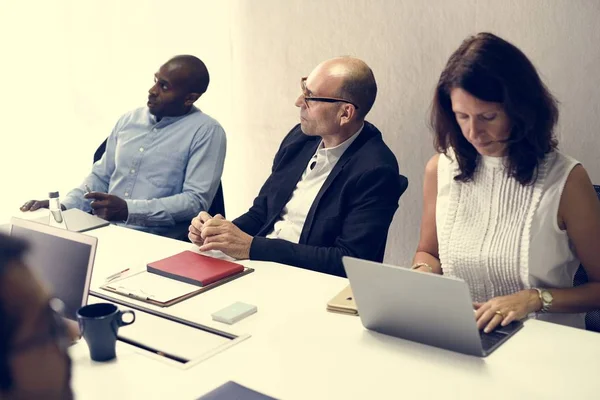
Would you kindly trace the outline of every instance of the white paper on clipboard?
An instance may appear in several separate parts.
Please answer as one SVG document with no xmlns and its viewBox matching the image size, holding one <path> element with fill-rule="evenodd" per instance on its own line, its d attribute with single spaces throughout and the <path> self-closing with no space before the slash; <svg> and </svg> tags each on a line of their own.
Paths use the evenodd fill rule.
<svg viewBox="0 0 600 400">
<path fill-rule="evenodd" d="M 132 297 L 138 297 L 141 299 L 147 299 L 165 303 L 198 290 L 198 286 L 163 277 L 146 271 L 140 271 L 140 272 L 130 275 L 121 279 L 115 280 L 104 285 L 101 287 L 109 287 L 121 294 Z"/>
</svg>

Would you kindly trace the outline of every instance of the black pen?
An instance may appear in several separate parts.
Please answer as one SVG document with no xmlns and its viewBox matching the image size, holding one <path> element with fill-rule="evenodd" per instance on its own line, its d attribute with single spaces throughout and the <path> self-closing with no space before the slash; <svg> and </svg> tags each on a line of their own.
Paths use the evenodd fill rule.
<svg viewBox="0 0 600 400">
<path fill-rule="evenodd" d="M 168 353 L 152 348 L 144 344 L 138 342 L 131 339 L 120 336 L 117 336 L 118 340 L 139 348 L 153 353 L 158 355 L 178 362 L 184 364 L 190 361 L 190 360 Z"/>
</svg>

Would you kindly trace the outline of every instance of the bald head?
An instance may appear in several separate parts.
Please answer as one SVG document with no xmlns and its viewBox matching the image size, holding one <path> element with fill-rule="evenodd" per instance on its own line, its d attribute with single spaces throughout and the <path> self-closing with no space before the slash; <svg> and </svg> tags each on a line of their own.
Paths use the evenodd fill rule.
<svg viewBox="0 0 600 400">
<path fill-rule="evenodd" d="M 365 62 L 356 58 L 346 56 L 330 59 L 320 64 L 319 67 L 326 71 L 333 79 L 340 79 L 340 85 L 336 96 L 350 101 L 358 106 L 357 112 L 357 116 L 362 119 L 366 116 L 372 107 L 376 98 L 377 91 L 377 87 L 373 72 Z"/>
<path fill-rule="evenodd" d="M 190 93 L 197 93 L 200 95 L 206 91 L 210 80 L 208 71 L 204 63 L 197 57 L 190 55 L 179 55 L 170 59 L 165 65 L 171 70 L 179 70 L 179 76 L 182 81 L 181 83 L 188 89 Z"/>
</svg>

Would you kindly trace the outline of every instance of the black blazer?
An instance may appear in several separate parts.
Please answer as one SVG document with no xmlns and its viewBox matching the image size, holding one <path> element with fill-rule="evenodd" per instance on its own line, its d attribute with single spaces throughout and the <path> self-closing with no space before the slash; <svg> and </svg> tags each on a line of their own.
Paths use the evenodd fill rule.
<svg viewBox="0 0 600 400">
<path fill-rule="evenodd" d="M 277 262 L 344 277 L 346 276 L 341 260 L 344 255 L 382 262 L 389 228 L 400 197 L 408 185 L 408 180 L 399 173 L 396 157 L 382 140 L 382 135 L 376 127 L 366 121 L 363 130 L 339 160 L 325 181 L 309 211 L 298 244 L 283 240 L 265 238 L 273 229 L 298 182 L 321 141 L 321 137 L 305 135 L 298 124 L 285 137 L 275 157 L 271 175 L 264 184 L 249 211 L 232 222 L 253 238 L 250 250 L 250 259 Z"/>
</svg>

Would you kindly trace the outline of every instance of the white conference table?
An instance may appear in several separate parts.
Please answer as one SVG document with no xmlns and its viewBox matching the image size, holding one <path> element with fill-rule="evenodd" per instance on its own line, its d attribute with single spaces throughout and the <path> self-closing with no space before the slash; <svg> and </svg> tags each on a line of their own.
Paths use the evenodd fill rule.
<svg viewBox="0 0 600 400">
<path fill-rule="evenodd" d="M 487 358 L 483 359 L 451 352 L 367 331 L 362 326 L 358 317 L 330 313 L 325 310 L 326 302 L 348 284 L 347 280 L 289 266 L 266 262 L 242 261 L 244 265 L 255 268 L 255 272 L 171 307 L 158 310 L 234 334 L 251 334 L 250 338 L 187 370 L 183 370 L 148 357 L 142 351 L 123 343 L 118 343 L 117 360 L 107 363 L 91 362 L 85 341 L 81 341 L 70 349 L 74 364 L 72 384 L 78 397 L 84 399 L 127 399 L 150 398 L 193 399 L 230 380 L 281 399 L 346 399 L 429 398 L 459 399 L 472 398 L 561 398 L 600 399 L 597 379 L 600 368 L 600 334 L 533 320 L 528 320 L 522 330 Z M 194 245 L 110 225 L 87 233 L 99 239 L 92 286 L 97 288 L 108 275 L 128 267 L 141 268 L 147 263 L 187 249 L 194 249 Z M 213 321 L 210 314 L 236 301 L 258 305 L 257 313 L 231 326 Z"/>
<path fill-rule="evenodd" d="M 512 398 L 535 399 L 599 399 L 600 395 L 597 379 L 600 368 L 600 334 L 533 320 L 526 321 L 524 328 L 487 358 L 472 357 L 371 332 L 364 329 L 358 317 L 326 312 L 326 302 L 348 284 L 345 279 L 279 264 L 246 260 L 239 262 L 256 270 L 252 273 L 168 308 L 156 307 L 130 299 L 126 301 L 238 335 L 249 334 L 250 338 L 188 369 L 180 369 L 125 343 L 117 342 L 117 360 L 104 363 L 91 362 L 86 342 L 82 340 L 70 348 L 73 365 L 72 385 L 77 397 L 83 399 L 195 399 L 227 381 L 231 380 L 280 399 L 369 399 L 420 398 L 467 399 L 471 398 L 500 399 Z M 85 233 L 99 238 L 91 289 L 97 290 L 107 276 L 126 268 L 143 269 L 148 262 L 163 258 L 184 250 L 196 250 L 194 245 L 111 225 Z M 236 301 L 251 303 L 258 307 L 257 313 L 233 325 L 213 321 L 210 314 Z M 163 333 L 176 341 L 181 339 L 169 330 Z"/>
</svg>

